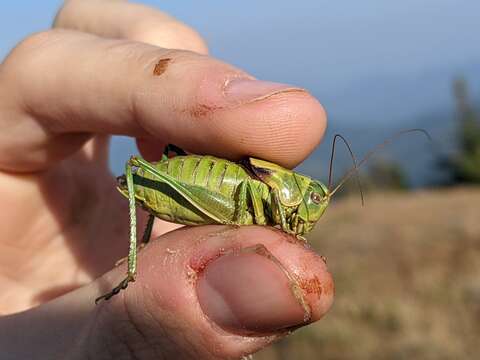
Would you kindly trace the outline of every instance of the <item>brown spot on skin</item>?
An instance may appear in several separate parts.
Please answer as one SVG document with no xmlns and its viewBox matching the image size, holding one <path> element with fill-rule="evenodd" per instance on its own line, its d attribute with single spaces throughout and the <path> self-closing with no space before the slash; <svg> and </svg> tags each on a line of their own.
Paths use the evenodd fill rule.
<svg viewBox="0 0 480 360">
<path fill-rule="evenodd" d="M 208 265 L 208 264 L 222 256 L 231 253 L 235 253 L 241 250 L 240 246 L 236 246 L 228 249 L 223 248 L 219 249 L 195 256 L 191 257 L 189 264 L 189 268 L 199 274 L 203 272 Z"/>
<path fill-rule="evenodd" d="M 204 104 L 200 104 L 190 109 L 189 110 L 190 115 L 193 117 L 203 117 L 216 110 L 220 109 L 220 107 L 211 105 Z"/>
<path fill-rule="evenodd" d="M 166 70 L 170 61 L 171 61 L 171 58 L 166 58 L 164 59 L 160 59 L 155 66 L 153 71 L 153 75 L 158 76 L 162 75 Z"/>
<path fill-rule="evenodd" d="M 323 288 L 323 294 L 327 296 L 333 296 L 335 292 L 334 282 L 332 281 L 328 281 L 326 285 Z"/>
<path fill-rule="evenodd" d="M 317 276 L 315 276 L 311 279 L 302 279 L 299 281 L 300 287 L 304 290 L 306 294 L 317 294 L 318 297 L 320 297 L 322 293 L 322 286 Z"/>
</svg>

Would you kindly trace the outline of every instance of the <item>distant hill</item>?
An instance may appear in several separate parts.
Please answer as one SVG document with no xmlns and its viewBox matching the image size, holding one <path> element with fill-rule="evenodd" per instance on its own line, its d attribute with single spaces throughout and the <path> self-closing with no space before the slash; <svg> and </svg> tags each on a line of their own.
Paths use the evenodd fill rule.
<svg viewBox="0 0 480 360">
<path fill-rule="evenodd" d="M 377 153 L 370 161 L 377 159 L 387 160 L 393 160 L 399 163 L 406 172 L 410 185 L 417 187 L 439 183 L 446 179 L 446 176 L 437 165 L 439 156 L 450 153 L 455 149 L 454 140 L 455 125 L 453 111 L 448 113 L 433 113 L 418 117 L 416 121 L 406 122 L 400 126 L 396 126 L 383 124 L 375 127 L 369 126 L 362 127 L 358 124 L 350 126 L 335 123 L 331 121 L 325 140 L 305 162 L 299 166 L 298 170 L 317 178 L 326 180 L 328 172 L 328 165 L 331 149 L 331 141 L 335 133 L 340 133 L 346 137 L 356 155 L 357 159 L 361 159 L 365 154 L 377 144 L 381 143 L 387 138 L 399 131 L 414 128 L 422 128 L 428 131 L 433 138 L 432 144 L 420 133 L 407 134 L 397 139 L 391 144 Z M 338 180 L 352 164 L 351 160 L 343 146 L 340 142 L 334 164 L 335 173 Z"/>
<path fill-rule="evenodd" d="M 417 187 L 442 182 L 446 176 L 438 167 L 436 163 L 439 155 L 450 153 L 455 147 L 455 107 L 451 87 L 452 80 L 457 76 L 462 76 L 467 80 L 472 100 L 480 109 L 480 62 L 449 69 L 426 70 L 423 74 L 409 74 L 403 77 L 377 78 L 373 77 L 369 80 L 355 85 L 329 102 L 328 97 L 325 102 L 329 116 L 329 127 L 325 142 L 298 169 L 318 178 L 324 178 L 328 171 L 328 162 L 333 134 L 340 133 L 349 139 L 352 147 L 359 158 L 371 148 L 396 132 L 411 128 L 422 128 L 427 130 L 433 138 L 433 143 L 429 144 L 424 138 L 415 134 L 407 135 L 379 153 L 377 156 L 398 161 L 406 171 L 411 185 Z M 340 169 L 347 169 L 352 161 L 347 157 L 340 156 L 336 162 L 337 174 L 341 175 Z"/>
<path fill-rule="evenodd" d="M 455 77 L 461 76 L 467 79 L 473 98 L 480 99 L 480 60 L 468 64 L 441 68 L 427 69 L 421 72 L 379 76 L 375 75 L 375 69 L 372 69 L 372 76 L 361 81 L 357 81 L 349 87 L 332 92 L 328 89 L 314 88 L 313 92 L 326 107 L 331 119 L 340 121 L 344 123 L 353 124 L 365 123 L 377 126 L 402 126 L 405 122 L 409 123 L 418 118 L 420 114 L 440 113 L 451 114 L 454 106 L 451 87 L 452 81 Z"/>
</svg>

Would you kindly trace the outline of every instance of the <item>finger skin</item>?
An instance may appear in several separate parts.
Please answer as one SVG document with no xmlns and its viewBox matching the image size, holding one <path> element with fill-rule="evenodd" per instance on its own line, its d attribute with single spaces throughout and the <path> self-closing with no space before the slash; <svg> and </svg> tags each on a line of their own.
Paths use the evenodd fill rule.
<svg viewBox="0 0 480 360">
<path fill-rule="evenodd" d="M 262 243 L 301 284 L 302 294 L 312 313 L 311 321 L 316 321 L 330 308 L 333 298 L 333 282 L 321 257 L 281 232 L 263 227 L 252 226 L 237 229 L 218 226 L 204 226 L 174 231 L 151 243 L 140 253 L 137 281 L 108 302 L 94 307 L 92 299 L 108 290 L 123 277 L 126 270 L 124 266 L 115 269 L 89 286 L 80 289 L 30 311 L 0 320 L 1 344 L 7 355 L 10 349 L 15 349 L 17 358 L 31 358 L 35 346 L 24 347 L 18 346 L 21 341 L 31 344 L 42 344 L 49 349 L 49 353 L 34 355 L 47 357 L 69 355 L 61 358 L 85 358 L 106 359 L 127 352 L 132 358 L 147 359 L 165 358 L 192 359 L 218 359 L 237 358 L 257 351 L 281 336 L 285 335 L 285 331 L 246 335 L 222 328 L 209 319 L 200 306 L 196 285 L 201 280 L 203 270 L 209 268 L 209 261 L 232 249 L 239 249 Z M 47 317 L 49 321 L 49 332 L 38 331 Z M 6 327 L 19 331 L 5 332 Z"/>
<path fill-rule="evenodd" d="M 122 26 L 115 26 L 113 17 L 92 17 L 94 6 L 85 11 L 79 20 L 91 18 L 96 25 L 74 23 L 76 1 L 69 1 L 70 15 L 56 18 L 58 26 L 110 37 L 124 37 L 135 41 L 109 40 L 72 31 L 53 31 L 36 34 L 20 44 L 0 67 L 0 109 L 3 132 L 0 136 L 0 169 L 13 172 L 29 172 L 49 169 L 84 145 L 95 134 L 123 134 L 135 136 L 146 144 L 157 144 L 168 140 L 193 151 L 237 158 L 247 155 L 259 156 L 291 167 L 302 160 L 321 138 L 325 125 L 325 116 L 320 105 L 302 89 L 291 87 L 245 102 L 229 100 L 227 86 L 232 80 L 252 77 L 239 70 L 217 61 L 194 53 L 168 50 L 140 42 L 207 53 L 204 44 L 195 33 L 176 23 L 169 28 L 170 18 L 155 14 L 140 27 L 139 20 L 148 13 L 137 12 Z M 236 358 L 257 350 L 277 338 L 279 334 L 239 334 L 215 325 L 200 305 L 191 276 L 201 276 L 206 259 L 227 249 L 263 243 L 300 282 L 314 322 L 326 312 L 333 298 L 333 283 L 320 258 L 311 252 L 264 228 L 242 235 L 243 229 L 215 242 L 207 233 L 211 228 L 197 228 L 169 234 L 162 243 L 143 250 L 138 282 L 109 303 L 94 308 L 92 299 L 114 286 L 124 276 L 125 268 L 116 269 L 90 286 L 84 287 L 32 310 L 0 319 L 0 348 L 5 359 L 32 358 L 117 358 L 133 352 L 137 358 Z M 92 171 L 91 182 L 99 180 Z M 96 1 L 82 1 L 86 7 Z M 118 20 L 125 12 L 117 12 Z M 158 65 L 167 60 L 167 67 Z"/>
<path fill-rule="evenodd" d="M 269 89 L 267 84 L 265 93 L 248 98 L 243 90 L 235 94 L 231 89 L 240 81 L 253 78 L 240 70 L 214 59 L 187 51 L 167 50 L 143 43 L 104 39 L 91 35 L 62 30 L 56 30 L 38 34 L 26 40 L 15 49 L 0 68 L 0 110 L 10 115 L 2 118 L 2 125 L 10 130 L 0 135 L 0 168 L 11 171 L 36 171 L 45 169 L 74 152 L 94 133 L 127 135 L 149 140 L 174 143 L 192 152 L 215 155 L 235 159 L 250 155 L 259 157 L 291 167 L 299 163 L 318 145 L 326 126 L 325 112 L 319 103 L 303 89 L 289 86 Z M 19 154 L 18 148 L 27 150 Z"/>
<path fill-rule="evenodd" d="M 53 25 L 54 28 L 61 28 L 81 31 L 109 38 L 128 39 L 147 43 L 165 48 L 188 50 L 207 55 L 208 51 L 205 42 L 196 31 L 171 16 L 156 9 L 140 4 L 129 3 L 125 1 L 72 0 L 66 2 L 57 15 Z"/>
</svg>

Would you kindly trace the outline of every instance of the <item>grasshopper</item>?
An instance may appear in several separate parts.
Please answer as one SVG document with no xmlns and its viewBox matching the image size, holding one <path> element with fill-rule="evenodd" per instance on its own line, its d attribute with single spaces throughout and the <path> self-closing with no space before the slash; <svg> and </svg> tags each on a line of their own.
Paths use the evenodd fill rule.
<svg viewBox="0 0 480 360">
<path fill-rule="evenodd" d="M 107 300 L 127 287 L 129 283 L 135 281 L 137 261 L 136 216 L 136 204 L 150 213 L 141 244 L 146 244 L 150 238 L 155 217 L 171 222 L 187 225 L 222 224 L 229 225 L 256 225 L 279 226 L 283 231 L 300 239 L 311 230 L 327 209 L 332 196 L 358 169 L 377 149 L 372 150 L 361 162 L 357 162 L 345 138 L 338 134 L 334 137 L 331 154 L 328 187 L 319 181 L 267 161 L 251 157 L 238 162 L 231 161 L 207 155 L 187 155 L 182 149 L 168 144 L 160 161 L 151 163 L 139 157 L 132 156 L 126 164 L 124 175 L 117 178 L 117 188 L 129 201 L 130 223 L 130 240 L 127 276 L 110 292 L 96 299 L 96 303 L 103 299 Z M 337 138 L 343 140 L 352 158 L 354 166 L 332 190 L 332 166 Z M 394 138 L 391 138 L 376 147 L 382 147 Z M 416 131 L 426 132 L 420 129 L 412 129 L 400 133 Z M 177 153 L 175 157 L 168 157 L 169 152 Z"/>
</svg>

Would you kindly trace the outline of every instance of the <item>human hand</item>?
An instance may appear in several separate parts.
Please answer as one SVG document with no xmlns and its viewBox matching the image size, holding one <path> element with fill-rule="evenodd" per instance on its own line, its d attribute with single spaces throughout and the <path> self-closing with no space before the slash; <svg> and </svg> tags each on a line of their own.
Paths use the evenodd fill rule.
<svg viewBox="0 0 480 360">
<path fill-rule="evenodd" d="M 194 153 L 207 153 L 236 160 L 251 154 L 292 168 L 318 145 L 326 125 L 325 113 L 319 103 L 304 90 L 291 86 L 257 81 L 243 71 L 209 57 L 203 40 L 191 29 L 162 13 L 142 6 L 117 1 L 73 0 L 67 3 L 57 16 L 53 30 L 33 35 L 18 45 L 0 66 L 0 192 L 3 206 L 0 231 L 0 314 L 0 346 L 2 359 L 86 359 L 134 358 L 217 359 L 240 357 L 256 351 L 284 335 L 291 329 L 309 322 L 318 320 L 329 308 L 333 299 L 333 282 L 320 256 L 278 231 L 265 227 L 245 227 L 234 229 L 217 226 L 186 228 L 167 233 L 174 225 L 156 220 L 153 237 L 159 237 L 140 253 L 137 281 L 109 301 L 95 307 L 94 299 L 108 291 L 124 277 L 126 264 L 111 270 L 115 262 L 126 255 L 128 247 L 128 203 L 118 192 L 108 166 L 108 135 L 119 134 L 135 137 L 142 155 L 148 159 L 159 159 L 165 143 L 173 143 Z M 301 286 L 306 309 L 289 289 L 290 282 L 283 269 Z M 278 262 L 251 250 L 263 245 Z"/>
</svg>

